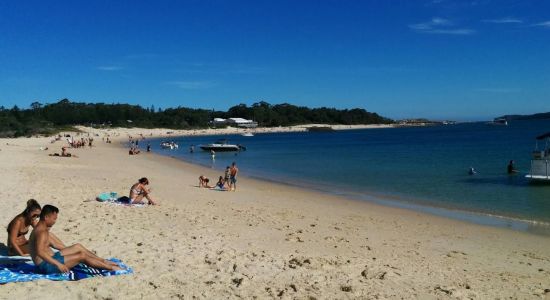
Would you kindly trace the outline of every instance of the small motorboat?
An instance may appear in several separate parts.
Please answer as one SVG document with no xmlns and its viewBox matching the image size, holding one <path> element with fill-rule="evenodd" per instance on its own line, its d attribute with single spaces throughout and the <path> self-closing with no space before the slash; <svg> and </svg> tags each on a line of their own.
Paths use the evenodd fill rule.
<svg viewBox="0 0 550 300">
<path fill-rule="evenodd" d="M 255 134 L 248 132 L 246 132 L 242 134 L 242 136 L 247 137 L 253 137 L 254 135 Z"/>
<path fill-rule="evenodd" d="M 506 126 L 509 124 L 505 118 L 496 118 L 491 122 L 486 123 L 489 125 Z"/>
<path fill-rule="evenodd" d="M 212 150 L 218 152 L 222 152 L 237 151 L 246 150 L 246 148 L 245 147 L 241 145 L 229 144 L 227 140 L 219 140 L 213 143 L 209 144 L 207 144 L 199 145 L 200 148 L 205 151 L 210 151 Z"/>
<path fill-rule="evenodd" d="M 160 146 L 164 149 L 168 149 L 173 150 L 178 149 L 178 144 L 172 141 L 163 141 L 165 142 L 161 142 Z"/>
<path fill-rule="evenodd" d="M 536 137 L 536 144 L 535 149 L 532 153 L 531 164 L 530 172 L 525 177 L 533 181 L 537 181 L 550 182 L 550 132 L 540 135 L 541 136 Z M 545 146 L 541 149 L 538 148 L 538 141 L 544 141 Z"/>
</svg>

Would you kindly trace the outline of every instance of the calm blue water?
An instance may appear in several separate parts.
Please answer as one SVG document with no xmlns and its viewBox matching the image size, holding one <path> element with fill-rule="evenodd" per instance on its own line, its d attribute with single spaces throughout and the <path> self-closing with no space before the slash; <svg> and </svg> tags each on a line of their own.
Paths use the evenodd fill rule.
<svg viewBox="0 0 550 300">
<path fill-rule="evenodd" d="M 220 170 L 220 176 L 225 167 L 234 161 L 238 164 L 241 174 L 310 188 L 351 197 L 429 211 L 433 213 L 480 221 L 476 216 L 488 216 L 481 223 L 500 225 L 535 231 L 550 224 L 550 185 L 533 185 L 523 177 L 529 170 L 531 152 L 535 145 L 534 137 L 550 130 L 550 120 L 537 121 L 516 121 L 507 126 L 490 126 L 482 123 L 462 124 L 450 126 L 356 130 L 321 133 L 293 133 L 259 134 L 253 137 L 233 136 L 183 137 L 174 139 L 181 145 L 178 151 L 161 150 L 158 145 L 161 140 L 152 140 L 153 151 Z M 212 142 L 218 138 L 228 138 L 231 143 L 246 145 L 247 151 L 237 153 L 217 153 L 213 162 L 208 152 L 201 151 L 197 146 L 195 153 L 189 153 L 188 146 Z M 509 159 L 514 159 L 521 174 L 513 176 L 506 175 L 506 167 Z M 466 173 L 471 165 L 479 172 L 472 177 Z M 471 212 L 464 215 L 459 212 Z"/>
</svg>

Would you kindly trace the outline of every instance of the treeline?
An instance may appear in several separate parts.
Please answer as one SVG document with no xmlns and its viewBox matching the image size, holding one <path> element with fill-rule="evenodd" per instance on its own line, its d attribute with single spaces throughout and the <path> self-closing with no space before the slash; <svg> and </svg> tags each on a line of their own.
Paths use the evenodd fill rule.
<svg viewBox="0 0 550 300">
<path fill-rule="evenodd" d="M 545 112 L 547 113 L 539 113 L 528 115 L 505 115 L 498 118 L 503 118 L 507 120 L 507 121 L 518 120 L 535 120 L 546 119 L 550 119 L 550 112 Z"/>
<path fill-rule="evenodd" d="M 0 107 L 0 137 L 12 137 L 38 135 L 49 135 L 75 125 L 125 127 L 134 127 L 153 128 L 158 127 L 176 129 L 207 128 L 213 118 L 223 118 L 238 117 L 255 120 L 261 126 L 269 127 L 276 126 L 287 126 L 311 123 L 342 124 L 348 125 L 357 124 L 369 124 L 392 123 L 393 121 L 362 109 L 340 110 L 329 108 L 310 108 L 284 104 L 272 105 L 266 102 L 260 102 L 249 106 L 242 104 L 230 108 L 227 112 L 179 107 L 165 109 L 145 108 L 139 105 L 72 102 L 66 98 L 56 103 L 44 105 L 38 102 L 31 103 L 30 108 L 22 109 L 16 106 L 10 109 Z"/>
</svg>

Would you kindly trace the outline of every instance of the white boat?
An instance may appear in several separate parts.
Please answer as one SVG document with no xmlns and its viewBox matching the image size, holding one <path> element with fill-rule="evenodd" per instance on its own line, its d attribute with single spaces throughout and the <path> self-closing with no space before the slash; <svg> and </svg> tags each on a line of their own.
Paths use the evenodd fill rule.
<svg viewBox="0 0 550 300">
<path fill-rule="evenodd" d="M 175 142 L 171 141 L 173 142 L 163 141 L 165 142 L 161 142 L 160 146 L 164 149 L 168 149 L 173 150 L 178 149 L 179 146 Z"/>
<path fill-rule="evenodd" d="M 491 122 L 486 123 L 489 125 L 494 125 L 507 126 L 508 124 L 507 120 L 504 118 L 496 118 Z"/>
<path fill-rule="evenodd" d="M 532 153 L 531 166 L 529 174 L 525 177 L 533 181 L 537 181 L 550 182 L 550 132 L 536 137 L 536 145 L 535 149 Z M 544 141 L 544 147 L 539 151 L 538 144 L 540 141 Z"/>
<path fill-rule="evenodd" d="M 247 137 L 252 137 L 255 135 L 249 132 L 245 132 L 247 133 L 243 133 L 242 136 Z"/>
<path fill-rule="evenodd" d="M 202 150 L 209 151 L 213 150 L 216 151 L 222 152 L 237 151 L 246 150 L 246 148 L 245 147 L 241 145 L 229 144 L 227 140 L 219 140 L 213 143 L 209 144 L 198 145 Z"/>
</svg>

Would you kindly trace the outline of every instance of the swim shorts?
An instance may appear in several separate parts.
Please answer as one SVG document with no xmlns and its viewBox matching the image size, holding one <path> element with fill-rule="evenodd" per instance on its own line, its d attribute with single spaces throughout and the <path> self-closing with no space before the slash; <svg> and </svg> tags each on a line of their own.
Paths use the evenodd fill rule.
<svg viewBox="0 0 550 300">
<path fill-rule="evenodd" d="M 237 182 L 237 180 L 235 176 L 231 176 L 230 178 L 230 182 L 233 184 Z"/>
<path fill-rule="evenodd" d="M 37 267 L 39 273 L 45 274 L 49 274 L 60 273 L 59 269 L 56 266 L 45 261 L 42 261 Z M 54 259 L 63 264 L 64 264 L 64 258 L 61 254 L 60 252 L 56 252 L 52 257 Z"/>
</svg>

